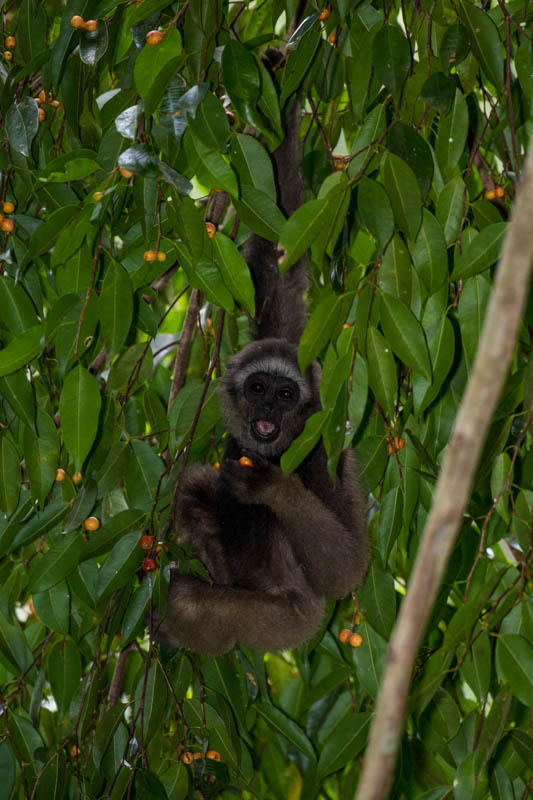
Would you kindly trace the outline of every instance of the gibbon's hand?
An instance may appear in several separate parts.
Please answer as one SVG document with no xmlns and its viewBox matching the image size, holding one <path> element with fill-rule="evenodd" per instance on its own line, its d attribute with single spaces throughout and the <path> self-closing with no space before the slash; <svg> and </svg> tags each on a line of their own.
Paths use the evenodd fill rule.
<svg viewBox="0 0 533 800">
<path fill-rule="evenodd" d="M 249 451 L 243 451 L 243 455 L 239 461 L 227 460 L 224 463 L 222 477 L 230 494 L 241 503 L 246 505 L 261 504 L 269 505 L 269 497 L 274 489 L 284 478 L 282 470 L 257 454 Z"/>
</svg>

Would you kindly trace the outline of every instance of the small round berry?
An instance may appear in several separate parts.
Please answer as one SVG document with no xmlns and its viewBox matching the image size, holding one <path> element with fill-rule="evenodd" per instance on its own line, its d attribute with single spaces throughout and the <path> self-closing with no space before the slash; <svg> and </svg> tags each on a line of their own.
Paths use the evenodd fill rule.
<svg viewBox="0 0 533 800">
<path fill-rule="evenodd" d="M 60 468 L 58 468 L 56 472 L 55 482 L 62 482 L 66 477 L 66 473 L 64 469 Z"/>
<path fill-rule="evenodd" d="M 104 192 L 100 191 L 96 191 L 98 192 L 94 192 L 92 196 L 94 201 L 96 202 L 100 202 L 104 197 L 105 196 Z"/>
<path fill-rule="evenodd" d="M 216 226 L 211 222 L 206 222 L 205 225 L 207 233 L 209 238 L 214 238 L 216 234 Z"/>
<path fill-rule="evenodd" d="M 253 461 L 247 457 L 244 456 L 239 459 L 239 464 L 242 466 L 249 467 L 253 467 Z"/>
<path fill-rule="evenodd" d="M 337 36 L 335 31 L 334 31 L 328 36 L 328 40 L 331 44 L 335 44 Z"/>
<path fill-rule="evenodd" d="M 60 111 L 61 106 L 60 102 L 56 99 L 52 99 L 49 104 L 56 108 L 56 113 Z"/>
<path fill-rule="evenodd" d="M 157 260 L 160 262 L 165 262 L 167 258 L 167 254 L 163 251 L 158 251 L 157 254 Z"/>
<path fill-rule="evenodd" d="M 39 123 L 41 123 L 45 120 L 46 116 L 46 113 L 44 109 L 39 107 L 38 116 Z"/>
<path fill-rule="evenodd" d="M 353 633 L 349 638 L 349 643 L 352 647 L 357 648 L 357 647 L 362 646 L 361 645 L 363 641 L 363 637 L 358 633 Z"/>
<path fill-rule="evenodd" d="M 8 61 L 12 60 L 12 55 L 11 51 L 7 50 L 5 52 L 4 50 L 3 56 L 6 61 Z"/>
<path fill-rule="evenodd" d="M 83 524 L 85 529 L 89 531 L 96 531 L 100 526 L 100 520 L 96 517 L 92 516 L 85 519 Z"/>
<path fill-rule="evenodd" d="M 14 229 L 14 224 L 12 220 L 10 219 L 2 219 L 0 223 L 0 226 L 2 230 L 6 233 L 11 233 Z"/>
<path fill-rule="evenodd" d="M 157 260 L 157 252 L 154 250 L 148 250 L 144 253 L 143 257 L 145 261 L 149 262 L 153 262 Z"/>
<path fill-rule="evenodd" d="M 390 457 L 394 451 L 393 445 L 389 443 L 387 449 L 388 454 Z"/>
<path fill-rule="evenodd" d="M 144 571 L 147 572 L 153 572 L 156 568 L 156 563 L 154 559 L 152 558 L 148 558 L 148 557 L 143 560 L 142 566 Z"/>
<path fill-rule="evenodd" d="M 187 765 L 191 764 L 193 760 L 193 755 L 192 753 L 187 751 L 182 756 L 182 762 Z"/>
<path fill-rule="evenodd" d="M 16 39 L 14 36 L 10 35 L 11 36 L 7 36 L 4 43 L 6 47 L 11 49 L 15 47 L 16 43 Z"/>
<path fill-rule="evenodd" d="M 220 470 L 220 462 L 216 461 L 214 465 L 213 465 L 216 470 Z"/>
<path fill-rule="evenodd" d="M 485 194 L 485 198 L 488 200 L 492 200 L 495 199 L 496 195 L 496 191 L 494 190 L 487 190 Z"/>
<path fill-rule="evenodd" d="M 71 758 L 75 758 L 79 755 L 81 751 L 80 750 L 76 744 L 74 744 L 70 747 L 69 751 Z"/>
<path fill-rule="evenodd" d="M 206 753 L 206 757 L 209 759 L 221 762 L 221 756 L 219 752 L 215 750 L 211 750 Z"/>
<path fill-rule="evenodd" d="M 121 167 L 119 171 L 121 176 L 128 179 L 132 177 L 133 177 L 133 173 L 123 167 Z"/>
<path fill-rule="evenodd" d="M 15 209 L 14 203 L 7 201 L 3 203 L 3 209 L 4 213 L 9 214 L 13 213 Z"/>
<path fill-rule="evenodd" d="M 328 8 L 324 8 L 321 12 L 319 16 L 319 21 L 323 21 L 327 20 L 330 16 L 331 12 Z"/>
<path fill-rule="evenodd" d="M 351 630 L 347 628 L 344 629 L 339 632 L 339 639 L 342 643 L 346 643 L 352 634 Z"/>
<path fill-rule="evenodd" d="M 77 472 L 73 474 L 72 480 L 75 484 L 79 484 L 82 480 L 82 474 L 81 472 Z"/>
<path fill-rule="evenodd" d="M 94 20 L 89 20 L 83 23 L 83 29 L 87 31 L 88 32 L 93 32 L 97 31 L 98 27 L 98 21 L 93 19 Z"/>
<path fill-rule="evenodd" d="M 151 549 L 153 543 L 153 539 L 152 536 L 148 535 L 144 535 L 139 539 L 139 544 L 142 549 L 147 551 Z"/>
<path fill-rule="evenodd" d="M 83 27 L 85 22 L 83 17 L 79 15 L 75 15 L 71 17 L 70 22 L 71 26 L 76 29 L 79 29 Z"/>
<path fill-rule="evenodd" d="M 497 187 L 495 191 L 496 197 L 501 198 L 503 198 L 505 194 L 503 187 Z"/>
<path fill-rule="evenodd" d="M 37 100 L 38 103 L 43 104 L 46 102 L 46 95 L 44 89 L 42 89 L 39 94 Z"/>
<path fill-rule="evenodd" d="M 146 35 L 146 41 L 148 45 L 155 46 L 159 45 L 162 41 L 164 37 L 163 38 L 163 33 L 157 30 L 151 30 Z"/>
</svg>

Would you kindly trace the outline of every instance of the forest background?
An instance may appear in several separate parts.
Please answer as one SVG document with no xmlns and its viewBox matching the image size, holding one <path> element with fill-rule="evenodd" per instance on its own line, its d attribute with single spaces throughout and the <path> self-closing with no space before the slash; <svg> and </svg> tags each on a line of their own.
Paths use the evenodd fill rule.
<svg viewBox="0 0 533 800">
<path fill-rule="evenodd" d="M 533 4 L 447 0 L 309 3 L 139 0 L 135 2 L 23 0 L 3 7 L 3 57 L 0 64 L 0 229 L 0 794 L 2 798 L 184 798 L 188 797 L 353 798 L 391 634 L 411 573 L 452 425 L 472 367 L 498 258 L 533 127 Z M 170 560 L 188 572 L 202 570 L 175 541 L 173 492 L 186 461 L 219 462 L 224 434 L 216 388 L 227 357 L 249 339 L 246 313 L 254 310 L 253 286 L 240 250 L 251 230 L 284 246 L 284 270 L 307 250 L 311 261 L 310 317 L 298 351 L 302 368 L 318 357 L 322 364 L 322 411 L 284 457 L 284 468 L 293 470 L 322 436 L 333 475 L 342 448 L 354 446 L 369 503 L 373 560 L 365 585 L 353 597 L 330 607 L 320 634 L 296 651 L 262 655 L 242 649 L 219 659 L 159 651 L 144 623 L 151 607 L 164 612 Z M 415 666 L 392 796 L 409 800 L 524 800 L 533 787 L 532 409 L 530 360 L 533 305 L 524 311 L 510 369 L 490 429 L 470 499 Z M 270 154 L 282 140 L 284 115 L 298 96 L 304 107 L 300 133 L 306 204 L 287 221 L 278 207 Z M 282 48 L 286 58 L 271 76 L 260 59 L 267 46 Z M 356 648 L 338 639 L 345 627 L 358 633 Z"/>
</svg>

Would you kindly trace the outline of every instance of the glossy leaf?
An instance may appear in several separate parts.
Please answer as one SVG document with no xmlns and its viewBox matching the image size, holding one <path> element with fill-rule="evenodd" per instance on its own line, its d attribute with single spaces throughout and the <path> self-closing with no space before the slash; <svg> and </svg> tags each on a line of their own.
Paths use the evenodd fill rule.
<svg viewBox="0 0 533 800">
<path fill-rule="evenodd" d="M 456 259 L 452 276 L 455 280 L 468 278 L 489 268 L 498 258 L 501 248 L 504 235 L 507 228 L 506 223 L 501 222 L 486 227 L 478 234 Z"/>
<path fill-rule="evenodd" d="M 97 383 L 91 374 L 81 366 L 77 366 L 66 377 L 60 399 L 59 407 L 61 420 L 61 431 L 66 444 L 74 458 L 76 470 L 79 471 L 94 441 L 96 434 L 101 401 Z"/>
<path fill-rule="evenodd" d="M 34 560 L 30 568 L 30 582 L 31 590 L 36 593 L 43 592 L 49 589 L 71 573 L 77 565 L 83 546 L 83 537 L 78 533 L 69 535 L 63 535 L 58 537 L 47 552 Z"/>
<path fill-rule="evenodd" d="M 401 231 L 409 238 L 415 240 L 422 220 L 422 200 L 417 180 L 411 168 L 400 158 L 393 154 L 389 153 L 384 163 L 383 174 L 385 187 L 390 199 L 396 222 Z"/>
<path fill-rule="evenodd" d="M 513 693 L 522 703 L 529 707 L 533 704 L 533 679 L 532 675 L 533 655 L 533 648 L 527 640 L 517 634 L 503 634 L 498 639 L 496 649 L 496 664 L 499 677 L 511 685 Z"/>
<path fill-rule="evenodd" d="M 386 338 L 399 358 L 408 365 L 421 370 L 429 378 L 431 374 L 431 370 L 426 342 L 422 327 L 410 309 L 397 298 L 383 293 L 380 298 L 380 322 L 385 334 Z"/>
<path fill-rule="evenodd" d="M 5 122 L 7 137 L 12 148 L 24 156 L 29 156 L 32 142 L 38 130 L 39 125 L 38 112 L 39 110 L 36 101 L 32 98 L 26 97 L 15 103 L 8 109 Z"/>
</svg>

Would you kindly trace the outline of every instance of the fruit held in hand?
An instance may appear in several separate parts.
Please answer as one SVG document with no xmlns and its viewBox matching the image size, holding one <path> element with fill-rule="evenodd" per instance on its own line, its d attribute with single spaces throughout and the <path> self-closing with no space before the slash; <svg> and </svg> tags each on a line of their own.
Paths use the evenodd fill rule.
<svg viewBox="0 0 533 800">
<path fill-rule="evenodd" d="M 249 467 L 253 467 L 253 461 L 247 457 L 244 456 L 239 459 L 239 464 L 242 466 Z"/>
<path fill-rule="evenodd" d="M 159 45 L 162 41 L 164 37 L 163 38 L 163 33 L 157 30 L 151 30 L 146 35 L 146 41 L 148 45 L 155 46 Z"/>
</svg>

